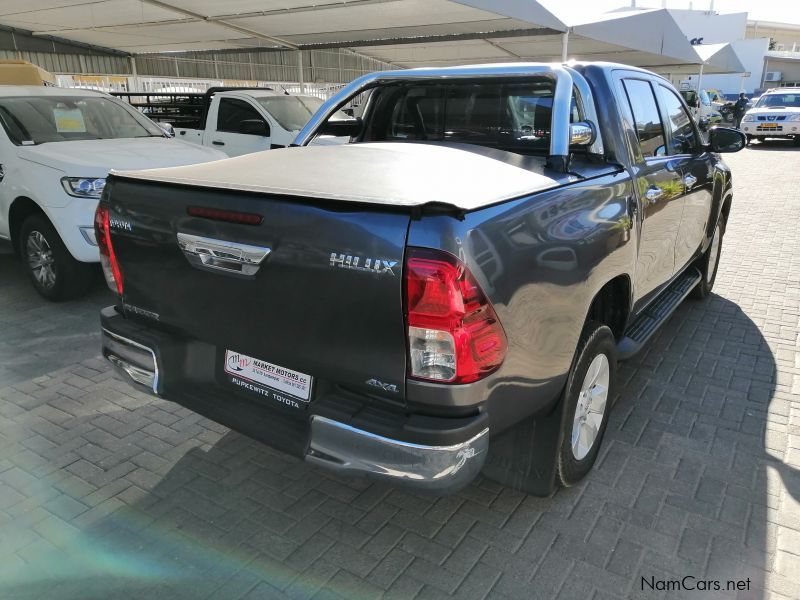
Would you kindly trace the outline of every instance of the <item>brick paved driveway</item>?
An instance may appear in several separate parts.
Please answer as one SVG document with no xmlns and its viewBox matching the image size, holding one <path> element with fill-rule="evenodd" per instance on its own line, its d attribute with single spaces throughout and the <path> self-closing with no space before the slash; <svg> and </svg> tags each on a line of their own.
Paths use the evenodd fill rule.
<svg viewBox="0 0 800 600">
<path fill-rule="evenodd" d="M 622 366 L 623 390 L 610 424 L 598 468 L 579 486 L 546 499 L 527 497 L 482 480 L 455 497 L 432 499 L 362 481 L 343 480 L 279 454 L 175 405 L 140 395 L 114 377 L 97 355 L 97 310 L 112 300 L 100 281 L 88 300 L 53 306 L 38 299 L 9 256 L 0 256 L 0 598 L 138 598 L 441 598 L 554 598 L 681 597 L 689 594 L 642 591 L 641 578 L 751 579 L 746 598 L 800 597 L 800 327 L 800 150 L 776 146 L 748 149 L 728 159 L 735 173 L 736 198 L 726 238 L 715 296 L 705 303 L 687 302 L 644 355 Z M 702 598 L 734 598 L 736 593 L 705 593 Z"/>
</svg>

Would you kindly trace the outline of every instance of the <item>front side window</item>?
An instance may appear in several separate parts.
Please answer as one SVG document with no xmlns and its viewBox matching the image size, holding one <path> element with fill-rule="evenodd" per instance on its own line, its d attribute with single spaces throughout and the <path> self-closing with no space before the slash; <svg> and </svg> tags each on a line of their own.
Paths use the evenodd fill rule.
<svg viewBox="0 0 800 600">
<path fill-rule="evenodd" d="M 221 98 L 218 113 L 217 131 L 224 132 L 246 134 L 250 134 L 253 132 L 252 125 L 258 122 L 265 123 L 264 118 L 259 114 L 255 108 L 245 101 L 233 98 Z"/>
<path fill-rule="evenodd" d="M 361 141 L 431 141 L 475 144 L 520 153 L 545 151 L 549 149 L 554 84 L 550 78 L 534 77 L 523 80 L 510 82 L 410 83 L 387 86 L 376 91 L 369 128 Z M 579 121 L 581 117 L 573 97 L 571 121 Z"/>
<path fill-rule="evenodd" d="M 668 155 L 694 153 L 697 146 L 695 129 L 691 119 L 677 95 L 667 87 L 659 85 L 667 119 L 670 125 L 668 136 L 667 149 Z"/>
<path fill-rule="evenodd" d="M 64 141 L 131 138 L 155 136 L 163 137 L 163 132 L 151 121 L 113 99 L 99 96 L 36 96 L 32 97 L 0 97 L 0 119 L 10 138 L 15 144 L 35 144 Z"/>
<path fill-rule="evenodd" d="M 664 133 L 653 91 L 650 85 L 647 81 L 636 79 L 625 79 L 623 82 L 634 119 L 636 131 L 642 154 L 645 158 L 657 156 L 664 156 L 666 152 Z"/>
</svg>

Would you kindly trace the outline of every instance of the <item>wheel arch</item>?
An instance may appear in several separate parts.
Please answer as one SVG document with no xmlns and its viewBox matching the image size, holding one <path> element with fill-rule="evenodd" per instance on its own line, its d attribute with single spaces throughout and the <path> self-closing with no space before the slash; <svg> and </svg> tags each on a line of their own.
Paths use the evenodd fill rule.
<svg viewBox="0 0 800 600">
<path fill-rule="evenodd" d="M 20 241 L 19 237 L 23 223 L 31 214 L 42 214 L 52 222 L 46 212 L 40 205 L 30 198 L 26 196 L 18 196 L 12 203 L 9 209 L 9 235 L 15 255 L 19 255 L 20 249 Z"/>
<path fill-rule="evenodd" d="M 631 279 L 628 274 L 619 274 L 603 284 L 594 296 L 587 312 L 586 321 L 595 321 L 607 325 L 611 330 L 616 340 L 620 341 L 624 335 L 632 305 L 632 292 Z"/>
</svg>

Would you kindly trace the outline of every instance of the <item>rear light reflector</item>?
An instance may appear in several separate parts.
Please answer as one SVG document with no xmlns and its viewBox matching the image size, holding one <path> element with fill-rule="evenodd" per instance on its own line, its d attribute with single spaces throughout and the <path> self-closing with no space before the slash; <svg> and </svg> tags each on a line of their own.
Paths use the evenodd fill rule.
<svg viewBox="0 0 800 600">
<path fill-rule="evenodd" d="M 95 215 L 95 235 L 99 249 L 102 268 L 107 283 L 110 289 L 122 296 L 123 292 L 123 279 L 119 264 L 117 260 L 111 240 L 110 227 L 110 212 L 107 204 L 100 202 L 98 205 Z"/>
<path fill-rule="evenodd" d="M 419 248 L 410 248 L 406 254 L 405 277 L 409 356 L 409 376 L 414 379 L 453 383 L 467 383 L 479 380 L 497 369 L 503 362 L 507 349 L 507 339 L 493 307 L 468 269 L 458 259 L 446 252 Z"/>
<path fill-rule="evenodd" d="M 258 214 L 248 213 L 205 207 L 190 206 L 187 209 L 187 215 L 203 218 L 234 223 L 252 225 L 259 225 L 263 220 L 263 216 Z"/>
</svg>

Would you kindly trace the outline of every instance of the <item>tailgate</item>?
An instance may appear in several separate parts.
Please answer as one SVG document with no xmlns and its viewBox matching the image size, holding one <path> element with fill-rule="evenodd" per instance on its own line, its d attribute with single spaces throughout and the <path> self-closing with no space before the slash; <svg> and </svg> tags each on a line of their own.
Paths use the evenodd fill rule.
<svg viewBox="0 0 800 600">
<path fill-rule="evenodd" d="M 382 207 L 351 203 L 345 205 L 224 190 L 183 187 L 110 177 L 108 187 L 113 247 L 121 266 L 124 283 L 123 305 L 126 315 L 154 327 L 216 346 L 216 384 L 230 391 L 268 395 L 262 388 L 289 395 L 301 407 L 335 385 L 401 402 L 405 395 L 406 347 L 402 300 L 402 267 L 409 215 Z M 226 221 L 243 214 L 264 217 L 258 225 Z"/>
</svg>

